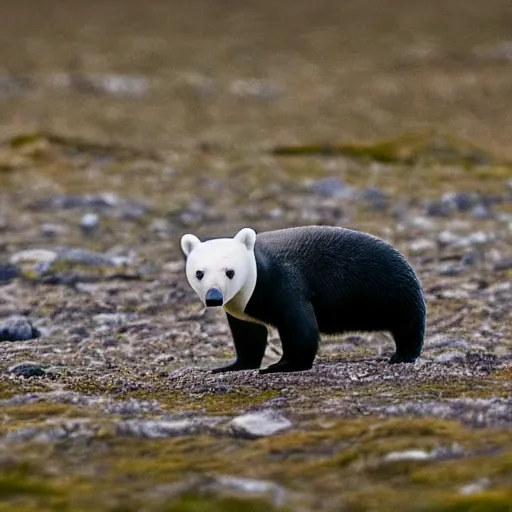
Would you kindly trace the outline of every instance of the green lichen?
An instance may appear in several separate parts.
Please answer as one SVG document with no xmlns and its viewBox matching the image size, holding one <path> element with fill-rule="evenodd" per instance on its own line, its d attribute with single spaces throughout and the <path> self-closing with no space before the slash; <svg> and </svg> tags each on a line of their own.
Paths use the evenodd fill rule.
<svg viewBox="0 0 512 512">
<path fill-rule="evenodd" d="M 469 142 L 457 140 L 452 137 L 418 134 L 407 134 L 396 139 L 370 144 L 344 144 L 281 146 L 277 147 L 272 151 L 275 155 L 284 156 L 319 155 L 327 156 L 340 155 L 356 158 L 361 158 L 386 163 L 421 164 L 425 165 L 442 164 L 456 164 L 467 166 L 487 164 L 492 161 L 492 157 L 486 152 Z"/>
</svg>

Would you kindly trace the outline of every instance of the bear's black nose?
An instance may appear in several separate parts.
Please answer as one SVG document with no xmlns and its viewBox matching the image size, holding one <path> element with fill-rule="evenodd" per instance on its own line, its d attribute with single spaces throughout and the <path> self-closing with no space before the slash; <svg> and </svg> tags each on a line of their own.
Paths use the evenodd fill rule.
<svg viewBox="0 0 512 512">
<path fill-rule="evenodd" d="M 213 288 L 207 291 L 205 298 L 206 306 L 209 307 L 223 306 L 223 297 L 222 293 L 219 289 Z"/>
</svg>

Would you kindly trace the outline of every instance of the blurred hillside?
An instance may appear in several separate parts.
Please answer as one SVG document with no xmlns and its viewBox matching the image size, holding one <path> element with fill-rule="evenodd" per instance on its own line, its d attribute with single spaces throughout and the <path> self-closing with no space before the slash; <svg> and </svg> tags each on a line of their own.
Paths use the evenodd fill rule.
<svg viewBox="0 0 512 512">
<path fill-rule="evenodd" d="M 485 147 L 510 155 L 512 75 L 512 10 L 508 0 L 451 0 L 427 2 L 420 0 L 388 0 L 242 1 L 227 0 L 147 1 L 129 0 L 89 1 L 24 0 L 2 3 L 0 21 L 0 136 L 37 128 L 67 134 L 172 148 L 201 144 L 241 147 L 263 144 L 348 141 L 393 137 L 406 131 L 434 128 L 476 141 Z"/>
</svg>

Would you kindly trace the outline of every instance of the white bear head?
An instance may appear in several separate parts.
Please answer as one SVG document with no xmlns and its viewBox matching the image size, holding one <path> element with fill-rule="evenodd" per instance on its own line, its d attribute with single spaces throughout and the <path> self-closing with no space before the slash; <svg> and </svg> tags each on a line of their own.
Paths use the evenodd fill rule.
<svg viewBox="0 0 512 512">
<path fill-rule="evenodd" d="M 191 234 L 185 234 L 181 239 L 181 248 L 186 258 L 186 274 L 189 284 L 206 306 L 224 306 L 229 304 L 230 309 L 243 312 L 255 288 L 257 275 L 254 247 L 256 240 L 256 232 L 249 228 L 244 228 L 236 234 L 235 238 L 220 238 L 202 242 L 195 236 Z"/>
</svg>

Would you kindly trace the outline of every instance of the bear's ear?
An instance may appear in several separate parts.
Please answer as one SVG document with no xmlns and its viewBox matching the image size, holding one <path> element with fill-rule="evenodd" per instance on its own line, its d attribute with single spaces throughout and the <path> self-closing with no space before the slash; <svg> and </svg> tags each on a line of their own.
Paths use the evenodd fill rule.
<svg viewBox="0 0 512 512">
<path fill-rule="evenodd" d="M 199 239 L 194 235 L 190 234 L 186 234 L 182 236 L 180 246 L 181 244 L 181 249 L 186 258 L 190 254 L 195 247 L 201 243 Z"/>
<path fill-rule="evenodd" d="M 246 246 L 247 250 L 252 251 L 254 247 L 256 240 L 256 233 L 253 229 L 249 228 L 244 228 L 238 232 L 234 238 L 234 240 L 239 242 Z"/>
</svg>

